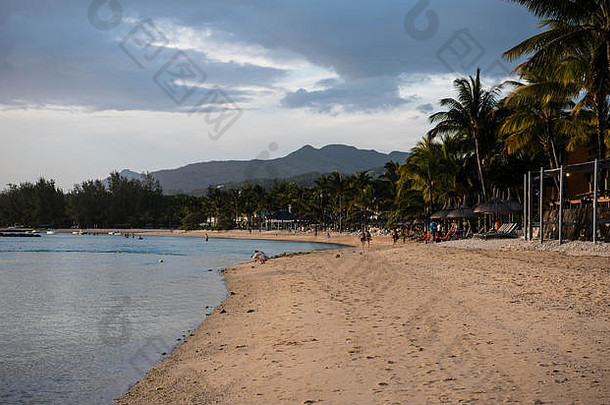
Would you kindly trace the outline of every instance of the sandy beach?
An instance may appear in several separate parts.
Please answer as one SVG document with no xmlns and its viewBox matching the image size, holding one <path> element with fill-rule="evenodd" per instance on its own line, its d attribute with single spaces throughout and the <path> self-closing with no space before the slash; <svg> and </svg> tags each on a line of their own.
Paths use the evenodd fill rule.
<svg viewBox="0 0 610 405">
<path fill-rule="evenodd" d="M 519 249 L 520 242 L 487 244 L 484 250 L 458 244 L 429 245 L 410 243 L 391 246 L 386 238 L 375 238 L 371 248 L 356 247 L 273 259 L 263 266 L 246 263 L 226 270 L 225 277 L 230 296 L 166 360 L 151 370 L 144 379 L 117 401 L 121 404 L 152 403 L 288 403 L 292 404 L 399 403 L 610 403 L 610 256 L 574 255 L 563 252 Z M 351 235 L 331 242 L 357 244 L 357 239 Z"/>
</svg>

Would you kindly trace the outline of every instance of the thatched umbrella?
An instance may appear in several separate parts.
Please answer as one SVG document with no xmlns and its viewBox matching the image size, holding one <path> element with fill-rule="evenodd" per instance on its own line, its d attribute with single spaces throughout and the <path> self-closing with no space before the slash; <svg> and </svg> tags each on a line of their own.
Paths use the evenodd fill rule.
<svg viewBox="0 0 610 405">
<path fill-rule="evenodd" d="M 509 200 L 504 202 L 512 213 L 519 213 L 523 211 L 523 204 L 522 204 L 517 201 L 510 199 Z"/>
<path fill-rule="evenodd" d="M 445 219 L 447 216 L 451 211 L 449 210 L 442 210 L 436 212 L 429 217 L 432 219 Z"/>
<path fill-rule="evenodd" d="M 453 219 L 469 219 L 476 218 L 478 215 L 472 208 L 466 205 L 462 205 L 460 208 L 453 210 L 449 212 L 446 218 Z"/>
<path fill-rule="evenodd" d="M 479 204 L 475 207 L 474 212 L 479 213 L 485 213 L 488 211 L 488 207 L 489 203 L 481 203 L 483 204 Z"/>
<path fill-rule="evenodd" d="M 475 213 L 496 214 L 509 214 L 513 212 L 507 204 L 502 201 L 498 199 L 495 199 L 491 201 L 477 206 L 474 210 Z"/>
</svg>

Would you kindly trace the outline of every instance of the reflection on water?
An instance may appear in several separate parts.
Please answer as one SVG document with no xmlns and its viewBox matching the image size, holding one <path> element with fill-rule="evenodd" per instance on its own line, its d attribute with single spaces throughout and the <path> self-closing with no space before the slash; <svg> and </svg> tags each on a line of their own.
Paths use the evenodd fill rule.
<svg viewBox="0 0 610 405">
<path fill-rule="evenodd" d="M 198 238 L 176 237 L 146 237 L 142 240 L 106 235 L 95 236 L 61 235 L 57 234 L 38 238 L 0 238 L 0 396 L 0 403 L 55 404 L 110 403 L 157 363 L 215 307 L 226 295 L 219 268 L 247 260 L 255 248 L 271 254 L 329 248 L 335 246 L 295 242 L 212 239 L 208 242 Z"/>
</svg>

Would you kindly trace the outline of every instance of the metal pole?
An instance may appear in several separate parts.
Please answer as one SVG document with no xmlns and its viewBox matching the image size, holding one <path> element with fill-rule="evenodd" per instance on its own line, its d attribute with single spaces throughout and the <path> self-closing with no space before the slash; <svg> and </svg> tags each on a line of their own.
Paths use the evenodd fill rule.
<svg viewBox="0 0 610 405">
<path fill-rule="evenodd" d="M 597 217 L 598 211 L 597 213 L 598 187 L 598 175 L 599 163 L 598 159 L 595 159 L 594 164 L 594 172 L 593 181 L 594 185 L 593 200 L 593 205 L 592 234 L 593 232 L 592 239 L 593 243 L 597 243 Z"/>
<path fill-rule="evenodd" d="M 523 227 L 524 239 L 526 240 L 528 239 L 527 234 L 527 198 L 528 200 L 527 193 L 527 174 L 524 174 L 524 181 L 523 208 Z"/>
<path fill-rule="evenodd" d="M 533 203 L 532 194 L 532 171 L 527 172 L 527 225 L 528 229 L 527 232 L 530 241 L 533 240 L 533 232 L 532 213 L 532 207 Z"/>
<path fill-rule="evenodd" d="M 540 198 L 539 202 L 540 218 L 539 231 L 540 229 L 540 243 L 543 243 L 544 239 L 544 169 L 545 168 L 541 167 L 540 172 Z"/>
<path fill-rule="evenodd" d="M 564 168 L 562 164 L 560 167 L 560 176 L 559 205 L 559 215 L 558 219 L 559 223 L 558 228 L 559 226 L 558 233 L 559 233 L 558 238 L 559 244 L 563 243 L 562 242 L 563 224 L 563 207 L 564 185 Z"/>
</svg>

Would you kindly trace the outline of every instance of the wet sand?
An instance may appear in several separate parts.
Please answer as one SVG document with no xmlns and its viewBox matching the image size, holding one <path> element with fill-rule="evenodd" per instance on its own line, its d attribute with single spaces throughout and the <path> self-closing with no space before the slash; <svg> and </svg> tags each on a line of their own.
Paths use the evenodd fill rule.
<svg viewBox="0 0 610 405">
<path fill-rule="evenodd" d="M 445 245 L 401 244 L 392 247 L 386 238 L 375 238 L 371 249 L 359 247 L 273 259 L 263 266 L 248 264 L 231 268 L 224 272 L 230 296 L 169 358 L 149 372 L 145 378 L 117 401 L 122 404 L 141 403 L 301 403 L 610 403 L 610 257 L 570 256 L 559 252 L 466 249 Z M 352 235 L 342 242 L 358 243 Z"/>
</svg>

